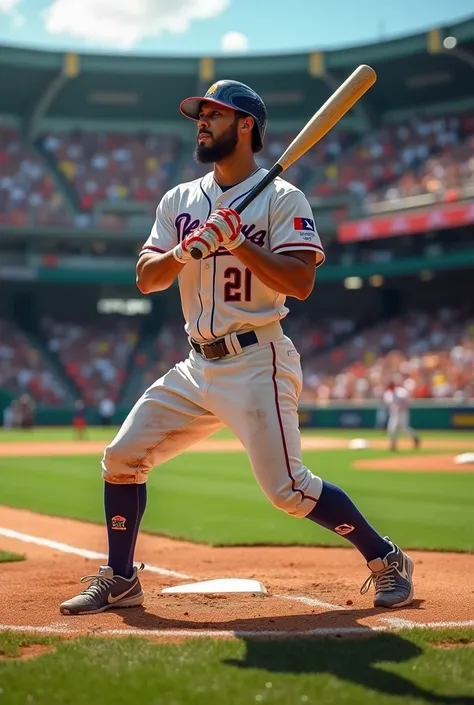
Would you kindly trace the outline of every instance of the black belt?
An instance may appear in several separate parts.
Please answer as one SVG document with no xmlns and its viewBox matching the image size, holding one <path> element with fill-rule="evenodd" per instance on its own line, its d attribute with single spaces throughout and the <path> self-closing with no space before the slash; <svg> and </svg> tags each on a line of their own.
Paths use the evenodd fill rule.
<svg viewBox="0 0 474 705">
<path fill-rule="evenodd" d="M 189 340 L 194 350 L 208 360 L 220 359 L 230 354 L 224 338 L 208 343 L 201 344 L 192 339 Z M 238 334 L 236 335 L 237 339 L 241 347 L 244 348 L 258 343 L 258 338 L 254 331 Z"/>
</svg>

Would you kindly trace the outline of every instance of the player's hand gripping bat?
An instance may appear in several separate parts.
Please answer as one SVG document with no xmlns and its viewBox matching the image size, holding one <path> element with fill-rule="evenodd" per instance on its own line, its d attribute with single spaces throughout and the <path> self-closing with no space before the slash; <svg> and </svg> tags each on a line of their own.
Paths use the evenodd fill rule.
<svg viewBox="0 0 474 705">
<path fill-rule="evenodd" d="M 324 137 L 329 131 L 368 90 L 375 82 L 377 77 L 374 69 L 367 65 L 360 65 L 332 95 L 307 123 L 282 155 L 265 176 L 236 207 L 235 211 L 240 214 L 274 179 L 287 169 L 312 147 Z M 195 260 L 201 259 L 202 255 L 201 251 L 195 248 L 190 253 Z"/>
</svg>

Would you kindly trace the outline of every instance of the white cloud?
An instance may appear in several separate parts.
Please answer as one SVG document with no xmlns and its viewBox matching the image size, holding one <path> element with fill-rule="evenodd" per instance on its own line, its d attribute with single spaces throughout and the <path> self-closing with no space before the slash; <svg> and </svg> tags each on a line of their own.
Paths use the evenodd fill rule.
<svg viewBox="0 0 474 705">
<path fill-rule="evenodd" d="M 8 13 L 10 12 L 19 4 L 20 0 L 0 0 L 0 13 Z"/>
<path fill-rule="evenodd" d="M 242 33 L 236 31 L 232 31 L 223 35 L 221 39 L 221 47 L 224 52 L 235 53 L 243 53 L 247 52 L 249 45 L 249 41 L 247 36 Z"/>
<path fill-rule="evenodd" d="M 213 18 L 223 12 L 229 4 L 231 0 L 53 0 L 52 4 L 43 12 L 46 30 L 53 34 L 64 34 L 88 40 L 89 42 L 106 44 L 122 49 L 130 49 L 145 37 L 158 36 L 164 32 L 183 33 L 187 31 L 191 22 Z M 1 3 L 9 0 L 0 0 Z"/>
</svg>

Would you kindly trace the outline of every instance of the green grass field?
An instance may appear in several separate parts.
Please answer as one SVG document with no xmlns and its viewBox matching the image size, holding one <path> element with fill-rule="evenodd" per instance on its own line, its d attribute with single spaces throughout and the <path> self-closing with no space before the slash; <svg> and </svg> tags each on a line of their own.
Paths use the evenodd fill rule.
<svg viewBox="0 0 474 705">
<path fill-rule="evenodd" d="M 189 452 L 150 473 L 148 484 L 149 500 L 142 528 L 148 532 L 217 545 L 259 544 L 345 545 L 345 540 L 303 520 L 296 520 L 274 509 L 258 487 L 244 453 L 195 453 Z M 470 551 L 474 549 L 474 533 L 466 530 L 466 519 L 473 511 L 474 473 L 411 473 L 356 471 L 351 466 L 355 459 L 386 457 L 389 451 L 370 449 L 358 452 L 343 449 L 304 452 L 304 461 L 315 473 L 343 487 L 377 528 L 408 548 Z M 12 507 L 27 507 L 38 512 L 101 523 L 103 519 L 102 484 L 98 456 L 1 458 L 0 470 L 1 502 Z M 8 432 L 0 436 L 5 441 L 72 439 L 71 429 L 40 429 L 33 432 Z M 424 434 L 425 438 L 466 439 L 466 434 L 444 433 Z M 91 429 L 91 437 L 107 441 L 113 434 L 113 430 Z M 381 438 L 381 433 L 360 431 L 356 435 Z M 353 437 L 355 431 L 343 431 L 333 435 Z M 230 437 L 224 430 L 218 437 Z M 401 457 L 412 451 L 399 451 Z"/>
<path fill-rule="evenodd" d="M 140 638 L 110 639 L 91 637 L 71 640 L 18 633 L 0 633 L 0 703 L 11 705 L 128 705 L 136 702 L 145 705 L 248 705 L 259 702 L 274 705 L 363 705 L 474 704 L 474 629 L 372 633 L 371 638 L 262 640 L 238 639 L 230 641 L 203 639 L 174 643 L 153 643 Z M 190 452 L 153 471 L 149 478 L 149 502 L 143 526 L 145 531 L 214 544 L 296 544 L 345 545 L 345 540 L 303 520 L 295 520 L 274 509 L 259 490 L 244 453 L 194 453 Z M 465 551 L 474 550 L 474 536 L 467 518 L 473 514 L 474 473 L 408 473 L 356 471 L 351 466 L 354 459 L 386 457 L 388 451 L 371 449 L 356 452 L 343 449 L 304 452 L 305 463 L 317 474 L 343 486 L 377 527 L 407 547 Z M 0 458 L 0 504 L 99 523 L 103 522 L 102 491 L 98 456 Z M 38 429 L 33 432 L 0 432 L 0 443 L 74 439 L 71 429 Z M 383 438 L 378 432 L 321 430 L 320 436 Z M 107 442 L 115 430 L 91 429 L 88 438 Z M 466 439 L 466 433 L 425 433 L 423 438 Z M 34 644 L 51 647 L 51 651 L 23 661 Z M 10 555 L 0 552 L 0 561 L 16 559 Z M 231 435 L 223 430 L 218 436 L 226 439 Z"/>
<path fill-rule="evenodd" d="M 151 705 L 246 705 L 259 702 L 271 705 L 367 705 L 403 705 L 428 703 L 463 704 L 474 703 L 474 650 L 469 645 L 474 635 L 464 630 L 448 631 L 384 633 L 359 641 L 326 639 L 271 641 L 251 640 L 220 641 L 198 640 L 175 644 L 157 644 L 134 638 L 113 640 L 92 637 L 63 642 L 56 638 L 32 637 L 16 634 L 0 634 L 0 688 L 0 701 L 12 705 L 90 705 L 94 703 L 125 705 L 136 703 Z M 13 660 L 24 646 L 33 643 L 54 647 L 54 651 L 23 662 Z"/>
</svg>

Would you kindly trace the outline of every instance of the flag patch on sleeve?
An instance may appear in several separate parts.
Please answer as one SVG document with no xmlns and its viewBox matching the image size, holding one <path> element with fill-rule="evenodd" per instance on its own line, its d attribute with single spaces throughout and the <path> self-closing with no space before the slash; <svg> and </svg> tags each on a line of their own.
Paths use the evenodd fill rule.
<svg viewBox="0 0 474 705">
<path fill-rule="evenodd" d="M 301 217 L 294 217 L 294 230 L 299 231 L 310 231 L 315 232 L 315 227 L 314 220 L 309 218 Z"/>
</svg>

